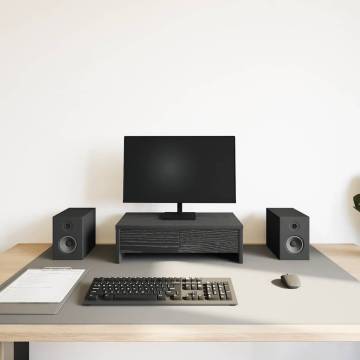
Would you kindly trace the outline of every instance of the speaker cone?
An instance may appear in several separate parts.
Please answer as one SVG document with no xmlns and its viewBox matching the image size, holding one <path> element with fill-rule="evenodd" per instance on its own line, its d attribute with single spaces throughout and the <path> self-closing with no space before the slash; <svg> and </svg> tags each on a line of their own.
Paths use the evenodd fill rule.
<svg viewBox="0 0 360 360">
<path fill-rule="evenodd" d="M 73 253 L 76 249 L 77 245 L 77 241 L 73 237 L 69 236 L 63 236 L 59 241 L 59 248 L 61 252 L 68 254 Z"/>
<path fill-rule="evenodd" d="M 302 238 L 298 236 L 291 236 L 286 240 L 285 247 L 288 252 L 292 254 L 298 254 L 302 251 L 304 246 L 304 242 Z"/>
</svg>

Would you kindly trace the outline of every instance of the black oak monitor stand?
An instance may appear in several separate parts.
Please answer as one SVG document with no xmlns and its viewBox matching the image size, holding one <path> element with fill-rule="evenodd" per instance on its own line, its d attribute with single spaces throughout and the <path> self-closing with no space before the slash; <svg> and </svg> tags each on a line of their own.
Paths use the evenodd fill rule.
<svg viewBox="0 0 360 360">
<path fill-rule="evenodd" d="M 159 213 L 126 213 L 116 225 L 116 254 L 115 261 L 119 263 L 122 259 L 122 255 L 128 253 L 141 253 L 156 254 L 160 253 L 209 254 L 228 254 L 235 258 L 237 262 L 243 263 L 243 226 L 233 213 L 197 213 L 195 220 L 164 220 L 160 218 Z"/>
</svg>

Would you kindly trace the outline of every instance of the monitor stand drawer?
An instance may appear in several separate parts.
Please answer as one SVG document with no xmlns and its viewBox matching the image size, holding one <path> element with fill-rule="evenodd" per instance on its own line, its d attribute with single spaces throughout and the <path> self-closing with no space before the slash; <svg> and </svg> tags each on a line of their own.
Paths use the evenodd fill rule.
<svg viewBox="0 0 360 360">
<path fill-rule="evenodd" d="M 180 233 L 180 247 L 179 252 L 186 253 L 234 253 L 238 252 L 239 246 L 239 232 L 236 230 L 192 230 L 190 231 L 185 231 Z"/>
<path fill-rule="evenodd" d="M 146 252 L 144 253 L 173 252 L 178 252 L 180 245 L 179 237 L 180 235 L 178 231 L 159 231 L 148 229 L 144 229 L 140 230 L 122 230 L 120 233 L 120 251 L 123 253 L 139 253 Z"/>
</svg>

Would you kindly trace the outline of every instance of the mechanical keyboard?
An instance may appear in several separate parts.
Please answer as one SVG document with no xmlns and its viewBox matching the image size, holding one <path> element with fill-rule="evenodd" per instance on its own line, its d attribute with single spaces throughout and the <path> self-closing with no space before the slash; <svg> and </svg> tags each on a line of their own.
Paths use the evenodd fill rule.
<svg viewBox="0 0 360 360">
<path fill-rule="evenodd" d="M 237 305 L 234 289 L 230 278 L 209 278 L 147 277 L 95 277 L 88 290 L 83 305 L 90 305 L 101 306 L 112 305 Z"/>
</svg>

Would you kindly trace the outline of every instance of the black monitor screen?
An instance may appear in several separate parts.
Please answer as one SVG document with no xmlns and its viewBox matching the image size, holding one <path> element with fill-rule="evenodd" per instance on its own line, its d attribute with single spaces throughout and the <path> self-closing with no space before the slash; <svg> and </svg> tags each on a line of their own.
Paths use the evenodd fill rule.
<svg viewBox="0 0 360 360">
<path fill-rule="evenodd" d="M 235 187 L 235 136 L 129 136 L 124 138 L 124 191 L 123 202 L 160 203 L 231 203 L 236 202 Z"/>
</svg>

